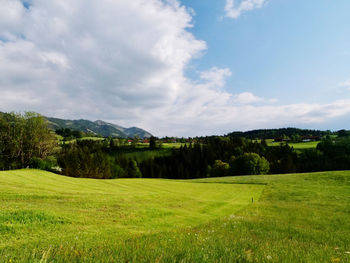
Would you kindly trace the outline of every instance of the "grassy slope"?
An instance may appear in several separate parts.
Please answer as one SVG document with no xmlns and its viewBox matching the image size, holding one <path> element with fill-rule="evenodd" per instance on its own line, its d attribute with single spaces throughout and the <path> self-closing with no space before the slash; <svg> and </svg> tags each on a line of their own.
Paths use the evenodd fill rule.
<svg viewBox="0 0 350 263">
<path fill-rule="evenodd" d="M 162 231 L 172 231 L 202 224 L 233 213 L 250 203 L 251 197 L 259 198 L 264 186 L 256 185 L 244 185 L 202 184 L 164 180 L 143 179 L 139 180 L 129 179 L 103 181 L 99 180 L 69 178 L 37 170 L 20 170 L 9 172 L 0 172 L 0 234 L 4 237 L 0 239 L 0 249 L 7 251 L 12 248 L 15 253 L 21 253 L 21 247 L 59 246 L 78 242 L 77 240 L 104 241 L 112 238 L 121 241 L 135 235 L 158 233 Z M 4 252 L 7 256 L 11 256 L 10 252 Z M 93 243 L 90 248 L 94 247 Z"/>
<path fill-rule="evenodd" d="M 0 261 L 40 262 L 119 262 L 141 262 L 175 262 L 349 262 L 350 219 L 350 172 L 345 172 L 217 178 L 196 180 L 186 182 L 163 180 L 132 180 L 128 179 L 108 181 L 66 178 L 35 170 L 23 170 L 11 172 L 0 172 Z M 251 204 L 252 195 L 255 201 Z M 263 193 L 258 202 L 262 189 Z"/>
</svg>

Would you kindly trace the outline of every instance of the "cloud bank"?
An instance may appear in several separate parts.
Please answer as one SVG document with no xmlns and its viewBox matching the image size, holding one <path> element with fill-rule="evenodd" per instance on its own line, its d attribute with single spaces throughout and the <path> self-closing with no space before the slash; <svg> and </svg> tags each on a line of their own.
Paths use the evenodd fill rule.
<svg viewBox="0 0 350 263">
<path fill-rule="evenodd" d="M 188 29 L 192 27 L 192 11 L 187 9 L 176 0 L 120 0 L 116 1 L 104 0 L 30 0 L 26 1 L 14 0 L 0 0 L 0 111 L 16 111 L 33 110 L 49 116 L 68 118 L 102 119 L 126 126 L 140 126 L 159 136 L 167 135 L 188 136 L 226 133 L 235 130 L 319 123 L 350 113 L 350 101 L 337 101 L 326 105 L 310 104 L 278 105 L 276 99 L 262 98 L 249 92 L 238 94 L 229 93 L 225 88 L 227 79 L 232 75 L 230 69 L 214 67 L 198 74 L 197 80 L 186 77 L 186 71 L 192 60 L 200 57 L 206 49 L 206 43 L 196 38 Z M 264 1 L 251 1 L 245 0 L 238 7 L 239 13 L 261 6 Z"/>
</svg>

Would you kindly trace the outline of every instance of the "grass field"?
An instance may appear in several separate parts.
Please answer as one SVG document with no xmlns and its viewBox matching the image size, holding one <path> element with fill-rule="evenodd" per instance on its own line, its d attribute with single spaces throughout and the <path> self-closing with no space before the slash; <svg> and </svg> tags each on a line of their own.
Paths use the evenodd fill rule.
<svg viewBox="0 0 350 263">
<path fill-rule="evenodd" d="M 0 262 L 350 262 L 350 172 L 333 172 L 306 174 L 275 175 L 217 178 L 183 181 L 145 179 L 96 180 L 70 178 L 35 170 L 20 170 L 0 173 Z"/>
<path fill-rule="evenodd" d="M 186 144 L 189 145 L 189 143 L 162 143 L 161 146 L 161 148 L 166 149 L 177 149 L 181 147 L 181 146 L 185 146 Z M 149 148 L 149 143 L 138 143 L 137 147 L 142 148 Z"/>
<path fill-rule="evenodd" d="M 289 146 L 293 147 L 295 149 L 305 149 L 316 148 L 319 143 L 319 141 L 313 141 L 315 142 L 310 141 L 312 142 L 308 142 L 294 143 L 289 143 Z"/>
<path fill-rule="evenodd" d="M 301 150 L 306 149 L 316 148 L 319 142 L 320 141 L 312 141 L 310 142 L 291 143 L 289 143 L 287 144 L 297 150 Z M 268 145 L 271 146 L 279 146 L 284 143 L 274 142 L 271 139 L 269 142 L 268 140 Z"/>
<path fill-rule="evenodd" d="M 189 145 L 189 143 L 162 143 L 162 148 L 178 149 L 179 148 L 182 146 L 185 146 L 186 144 Z"/>
</svg>

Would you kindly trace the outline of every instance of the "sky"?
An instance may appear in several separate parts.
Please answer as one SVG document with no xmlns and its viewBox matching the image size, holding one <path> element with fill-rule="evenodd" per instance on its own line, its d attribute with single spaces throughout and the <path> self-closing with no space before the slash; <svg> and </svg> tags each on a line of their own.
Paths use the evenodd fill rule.
<svg viewBox="0 0 350 263">
<path fill-rule="evenodd" d="M 239 130 L 291 127 L 337 130 L 350 127 L 350 0 L 340 0 L 127 0 L 0 0 L 0 111 L 36 111 L 46 116 L 73 119 L 104 120 L 128 127 L 133 126 L 141 127 L 158 136 L 185 136 L 220 135 Z"/>
</svg>

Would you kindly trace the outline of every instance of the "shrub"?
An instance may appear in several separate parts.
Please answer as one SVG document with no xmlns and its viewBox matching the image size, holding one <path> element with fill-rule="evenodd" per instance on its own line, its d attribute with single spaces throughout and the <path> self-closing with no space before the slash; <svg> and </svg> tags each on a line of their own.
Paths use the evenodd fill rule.
<svg viewBox="0 0 350 263">
<path fill-rule="evenodd" d="M 54 169 L 52 168 L 57 166 L 57 161 L 55 157 L 51 156 L 49 156 L 44 160 L 36 157 L 32 158 L 30 162 L 29 167 L 33 168 L 38 169 L 44 170 L 51 171 Z"/>
</svg>

